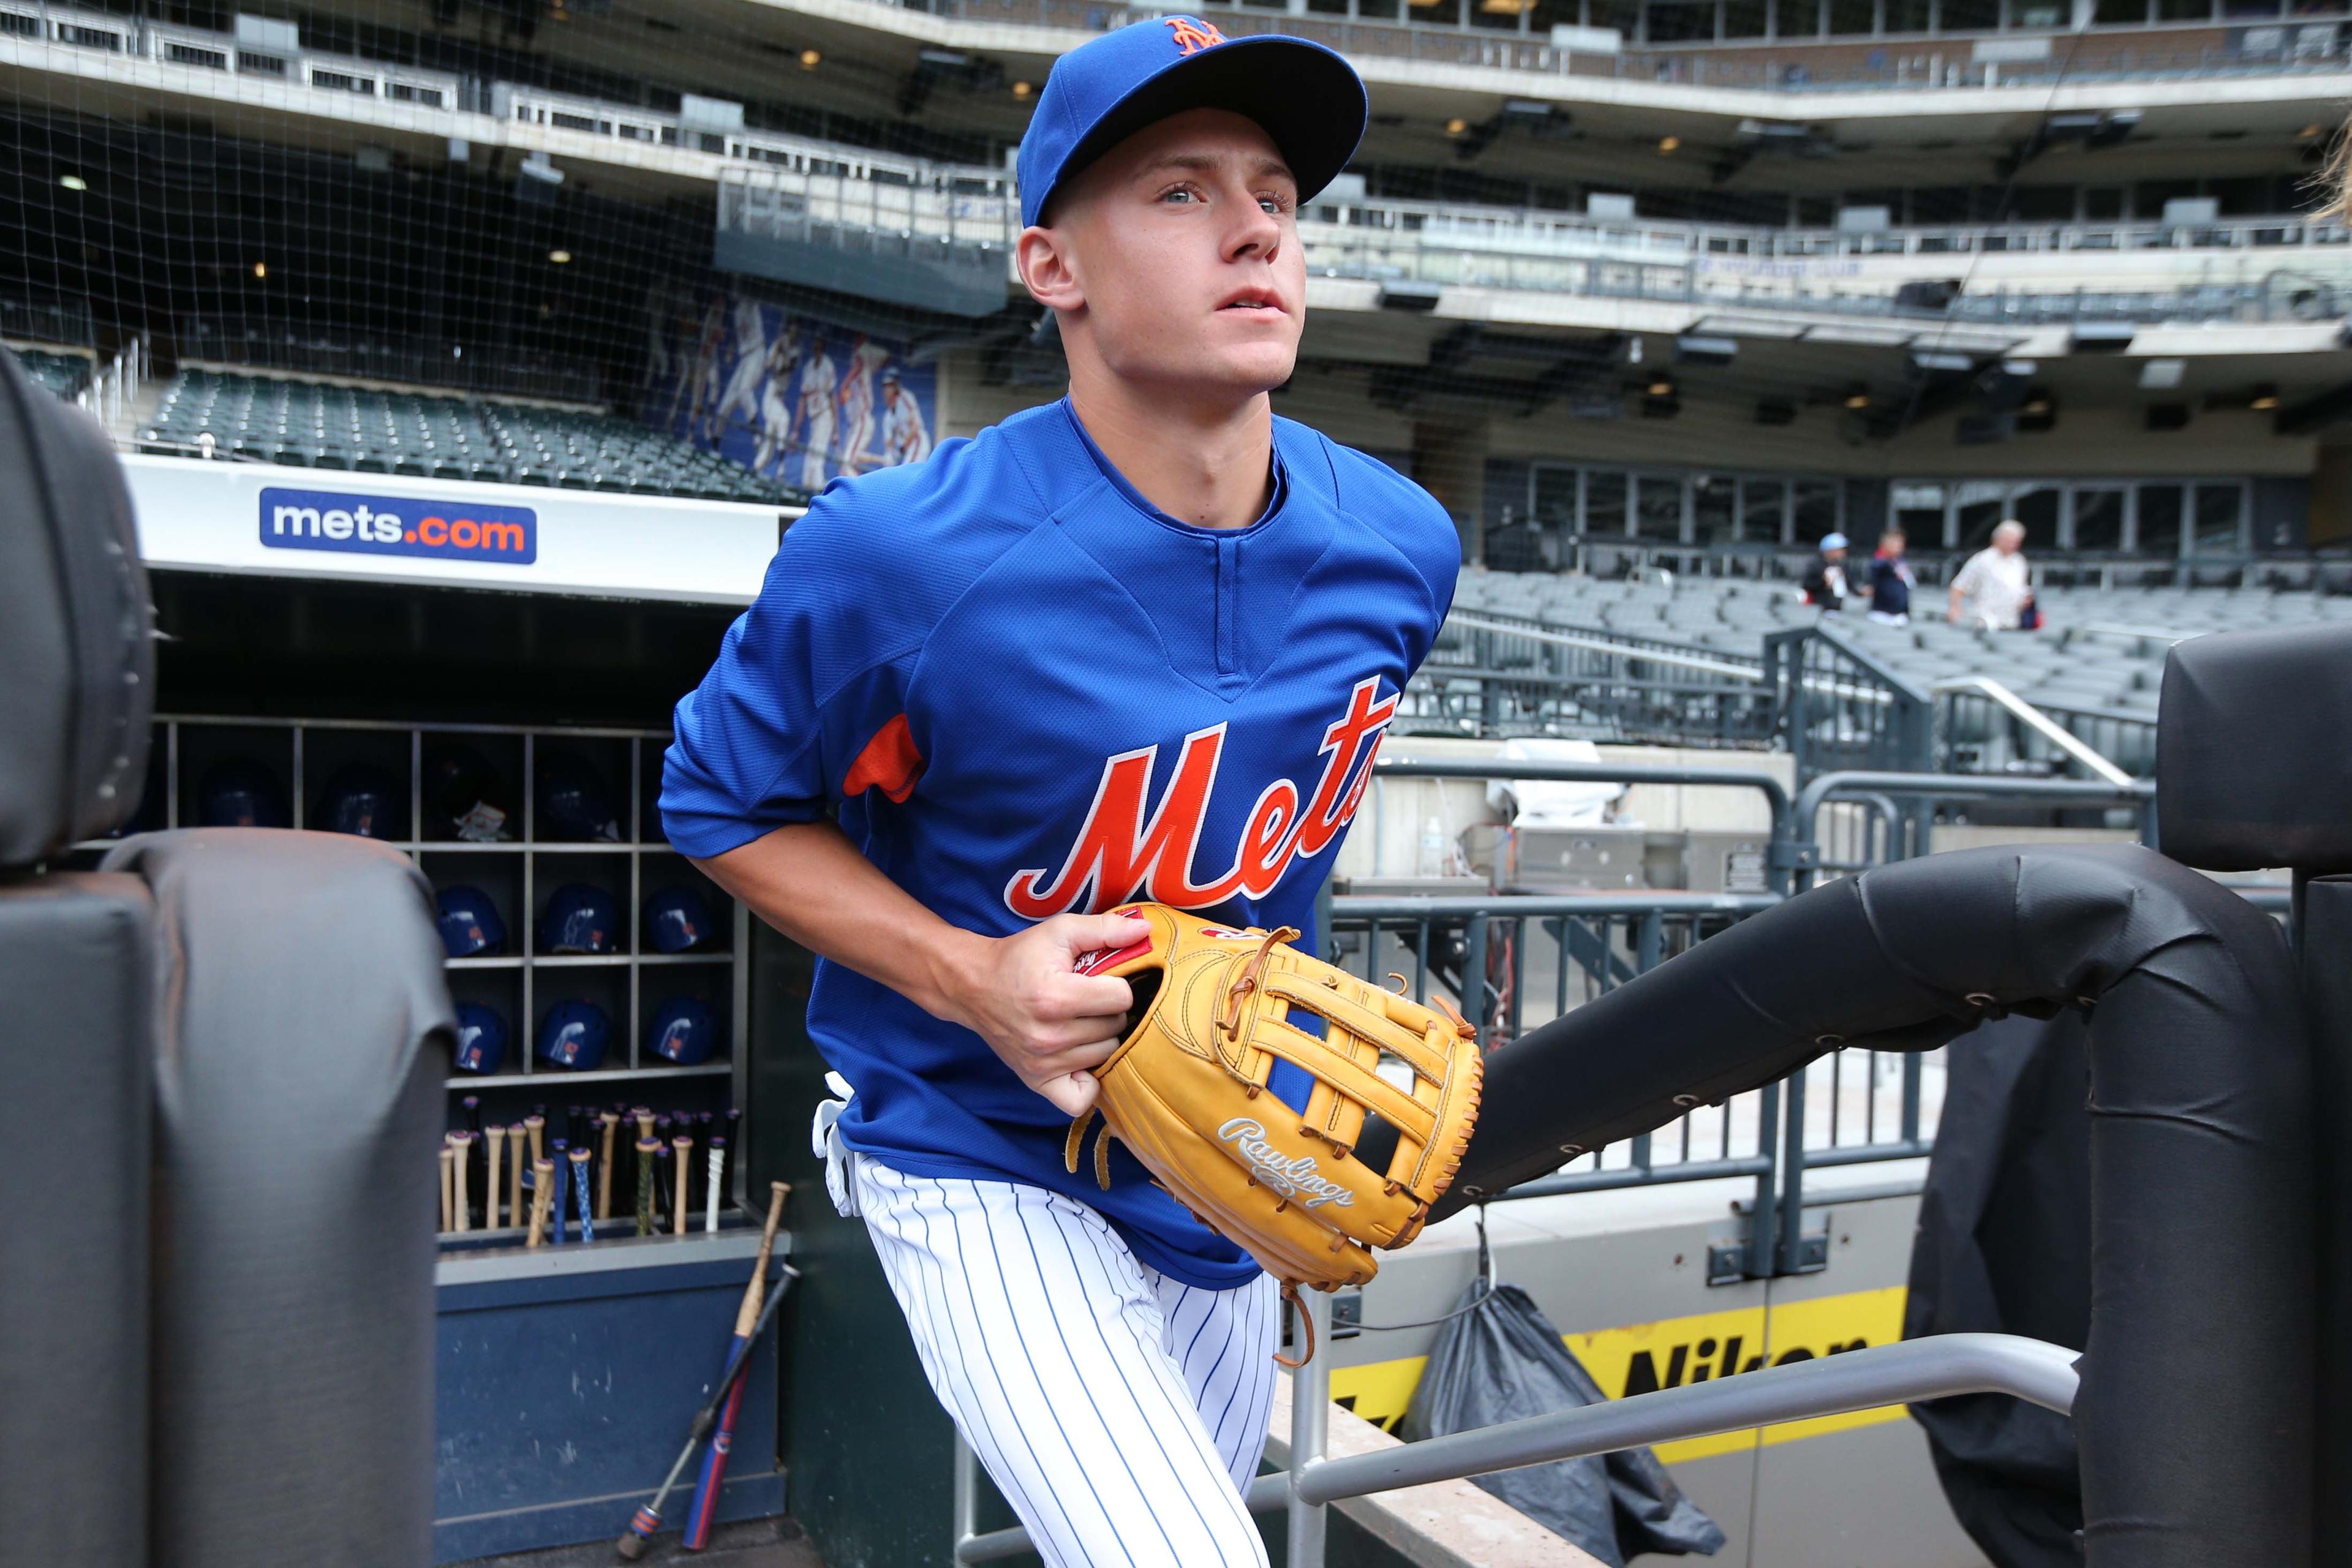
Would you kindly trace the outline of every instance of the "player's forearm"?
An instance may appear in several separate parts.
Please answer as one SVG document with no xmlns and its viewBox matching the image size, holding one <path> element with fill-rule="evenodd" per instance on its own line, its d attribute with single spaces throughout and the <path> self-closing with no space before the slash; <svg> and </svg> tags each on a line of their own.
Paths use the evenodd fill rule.
<svg viewBox="0 0 2352 1568">
<path fill-rule="evenodd" d="M 695 862 L 720 887 L 780 931 L 809 949 L 898 991 L 937 1017 L 961 1022 L 971 973 L 990 939 L 953 927 L 883 875 L 830 821 L 787 826 L 725 853 Z"/>
</svg>

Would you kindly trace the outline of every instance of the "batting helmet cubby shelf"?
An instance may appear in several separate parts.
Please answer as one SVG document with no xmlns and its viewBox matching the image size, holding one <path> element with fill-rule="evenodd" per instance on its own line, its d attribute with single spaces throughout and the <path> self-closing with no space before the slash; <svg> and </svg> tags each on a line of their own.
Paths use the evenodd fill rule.
<svg viewBox="0 0 2352 1568">
<path fill-rule="evenodd" d="M 748 916 L 660 837 L 656 801 L 667 731 L 641 729 L 415 723 L 206 715 L 159 716 L 143 810 L 124 833 L 203 824 L 213 790 L 257 801 L 262 816 L 296 828 L 332 827 L 331 813 L 352 809 L 336 795 L 355 778 L 390 794 L 391 821 L 371 823 L 371 835 L 412 858 L 437 890 L 472 887 L 486 894 L 504 930 L 493 951 L 446 961 L 454 999 L 491 1007 L 508 1026 L 502 1063 L 487 1074 L 453 1071 L 446 1080 L 454 1117 L 456 1097 L 478 1094 L 498 1121 L 519 1121 L 529 1107 L 565 1093 L 607 1104 L 622 1097 L 661 1109 L 715 1109 L 743 1102 L 740 1053 L 748 1004 L 741 965 Z M 471 842 L 435 814 L 429 764 L 448 752 L 476 757 L 509 795 L 506 822 L 478 826 Z M 541 767 L 564 761 L 609 789 L 612 837 L 559 837 L 557 826 L 541 821 Z M 577 999 L 591 1002 L 609 1017 L 610 1037 L 599 1065 L 583 1071 L 550 1065 L 533 1050 L 541 1022 L 554 1005 Z M 541 915 L 560 889 L 598 889 L 618 918 L 605 952 L 546 952 Z M 647 1023 L 674 996 L 694 997 L 725 1024 L 719 1050 L 703 1062 L 676 1066 L 648 1051 Z M 686 952 L 661 952 L 640 925 L 647 899 L 680 887 L 694 891 L 717 929 Z M 730 1205 L 740 1199 L 740 1182 L 730 1178 Z"/>
</svg>

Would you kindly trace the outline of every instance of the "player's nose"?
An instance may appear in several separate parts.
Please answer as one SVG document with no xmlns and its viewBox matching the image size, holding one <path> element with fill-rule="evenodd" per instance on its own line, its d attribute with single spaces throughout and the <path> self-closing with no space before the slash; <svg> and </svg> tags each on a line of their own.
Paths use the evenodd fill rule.
<svg viewBox="0 0 2352 1568">
<path fill-rule="evenodd" d="M 1224 252 L 1226 260 L 1252 259 L 1271 260 L 1278 254 L 1285 237 L 1278 216 L 1265 209 L 1255 193 L 1244 191 L 1227 209 L 1234 215 L 1226 230 Z"/>
</svg>

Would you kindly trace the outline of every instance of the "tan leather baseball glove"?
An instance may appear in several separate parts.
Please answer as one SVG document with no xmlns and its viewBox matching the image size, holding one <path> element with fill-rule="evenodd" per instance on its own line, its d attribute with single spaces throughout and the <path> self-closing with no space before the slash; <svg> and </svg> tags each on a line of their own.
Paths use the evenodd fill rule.
<svg viewBox="0 0 2352 1568">
<path fill-rule="evenodd" d="M 1483 1063 L 1475 1030 L 1451 1005 L 1424 1006 L 1285 945 L 1297 931 L 1234 930 L 1161 904 L 1118 909 L 1152 924 L 1153 936 L 1122 950 L 1084 955 L 1081 972 L 1127 977 L 1136 995 L 1125 1038 L 1096 1072 L 1106 1130 L 1094 1150 L 1097 1180 L 1108 1187 L 1108 1138 L 1122 1139 L 1161 1184 L 1204 1223 L 1247 1250 L 1292 1293 L 1299 1284 L 1329 1289 L 1370 1279 L 1378 1267 L 1369 1248 L 1399 1247 L 1413 1238 L 1457 1169 L 1478 1110 Z M 1378 1171 L 1352 1158 L 1369 1112 L 1399 1133 L 1390 1168 Z M 1303 1115 L 1265 1091 L 1276 1058 L 1297 1064 L 1315 1080 Z M 1069 1170 L 1076 1172 L 1093 1111 L 1074 1121 L 1065 1148 Z M 1312 1016 L 1324 1021 L 1321 1037 L 1298 1026 Z"/>
</svg>

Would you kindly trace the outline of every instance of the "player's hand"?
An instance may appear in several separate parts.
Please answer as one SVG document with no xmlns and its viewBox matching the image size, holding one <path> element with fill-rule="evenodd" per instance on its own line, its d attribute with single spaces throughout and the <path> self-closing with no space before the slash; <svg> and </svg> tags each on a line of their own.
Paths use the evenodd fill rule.
<svg viewBox="0 0 2352 1568">
<path fill-rule="evenodd" d="M 1009 938 L 980 940 L 950 992 L 954 1018 L 979 1034 L 1024 1082 L 1073 1118 L 1091 1109 L 1099 1089 L 1091 1072 L 1117 1047 L 1133 997 L 1125 978 L 1076 973 L 1076 959 L 1093 951 L 1120 948 L 1149 938 L 1152 928 L 1142 919 L 1113 915 L 1060 915 Z"/>
</svg>

